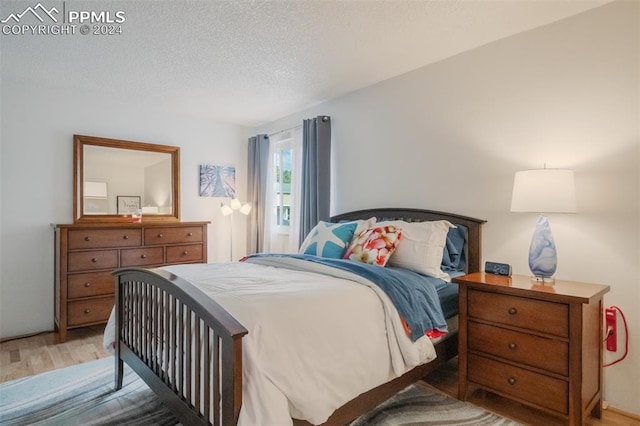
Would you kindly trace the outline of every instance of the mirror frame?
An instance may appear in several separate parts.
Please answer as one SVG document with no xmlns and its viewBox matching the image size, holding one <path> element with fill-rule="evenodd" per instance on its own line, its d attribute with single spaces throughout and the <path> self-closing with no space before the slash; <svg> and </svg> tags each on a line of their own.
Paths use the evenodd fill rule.
<svg viewBox="0 0 640 426">
<path fill-rule="evenodd" d="M 172 214 L 143 215 L 142 221 L 147 223 L 162 222 L 180 222 L 180 148 L 175 146 L 120 140 L 82 135 L 74 135 L 74 154 L 73 199 L 74 223 L 132 223 L 131 215 L 105 214 L 94 214 L 90 215 L 84 214 L 84 198 L 83 193 L 84 189 L 84 147 L 88 145 L 128 150 L 132 150 L 161 153 L 165 153 L 171 155 L 172 209 Z"/>
</svg>

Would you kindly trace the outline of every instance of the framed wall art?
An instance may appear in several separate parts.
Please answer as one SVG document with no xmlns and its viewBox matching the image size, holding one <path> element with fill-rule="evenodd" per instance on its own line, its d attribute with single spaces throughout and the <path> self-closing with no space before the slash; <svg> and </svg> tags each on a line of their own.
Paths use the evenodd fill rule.
<svg viewBox="0 0 640 426">
<path fill-rule="evenodd" d="M 231 166 L 200 165 L 200 189 L 199 193 L 201 197 L 226 197 L 235 198 L 236 192 L 235 167 Z"/>
<path fill-rule="evenodd" d="M 117 214 L 129 214 L 136 213 L 141 207 L 141 196 L 122 196 L 118 195 L 117 198 Z"/>
</svg>

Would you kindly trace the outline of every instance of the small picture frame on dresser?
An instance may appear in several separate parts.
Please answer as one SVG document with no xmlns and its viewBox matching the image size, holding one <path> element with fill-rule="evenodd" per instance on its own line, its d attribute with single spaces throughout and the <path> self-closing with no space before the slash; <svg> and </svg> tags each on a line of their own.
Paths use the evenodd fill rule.
<svg viewBox="0 0 640 426">
<path fill-rule="evenodd" d="M 141 196 L 122 196 L 118 195 L 117 198 L 117 214 L 131 214 L 138 211 L 141 207 Z"/>
</svg>

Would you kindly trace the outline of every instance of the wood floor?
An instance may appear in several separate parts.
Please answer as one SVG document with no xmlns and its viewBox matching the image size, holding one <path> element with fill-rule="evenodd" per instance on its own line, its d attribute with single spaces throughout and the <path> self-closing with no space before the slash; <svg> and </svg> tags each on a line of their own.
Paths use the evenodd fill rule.
<svg viewBox="0 0 640 426">
<path fill-rule="evenodd" d="M 70 330 L 67 342 L 57 343 L 55 333 L 46 333 L 35 336 L 0 343 L 0 382 L 7 381 L 55 369 L 111 356 L 102 346 L 103 325 L 81 329 Z M 469 402 L 527 425 L 563 425 L 562 420 L 547 415 L 487 392 L 477 391 L 470 395 Z M 443 368 L 427 376 L 426 382 L 437 389 L 454 397 L 457 393 L 457 366 L 455 358 Z M 601 420 L 590 418 L 586 421 L 586 426 L 640 426 L 640 418 L 631 418 L 611 409 L 606 409 Z"/>
<path fill-rule="evenodd" d="M 57 343 L 56 333 L 45 333 L 30 337 L 7 341 L 0 343 L 0 382 L 3 382 L 47 371 L 111 356 L 102 346 L 103 325 L 71 330 L 68 334 L 68 340 L 64 343 Z"/>
</svg>

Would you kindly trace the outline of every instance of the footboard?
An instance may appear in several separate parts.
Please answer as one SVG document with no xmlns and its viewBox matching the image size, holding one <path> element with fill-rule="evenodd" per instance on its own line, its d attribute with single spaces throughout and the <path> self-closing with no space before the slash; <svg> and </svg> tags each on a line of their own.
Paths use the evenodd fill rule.
<svg viewBox="0 0 640 426">
<path fill-rule="evenodd" d="M 155 269 L 128 268 L 116 271 L 116 389 L 122 388 L 123 362 L 127 363 L 169 407 L 183 424 L 202 424 L 225 425 L 236 424 L 242 401 L 242 338 L 248 331 L 225 310 L 193 285 L 166 271 Z"/>
</svg>

